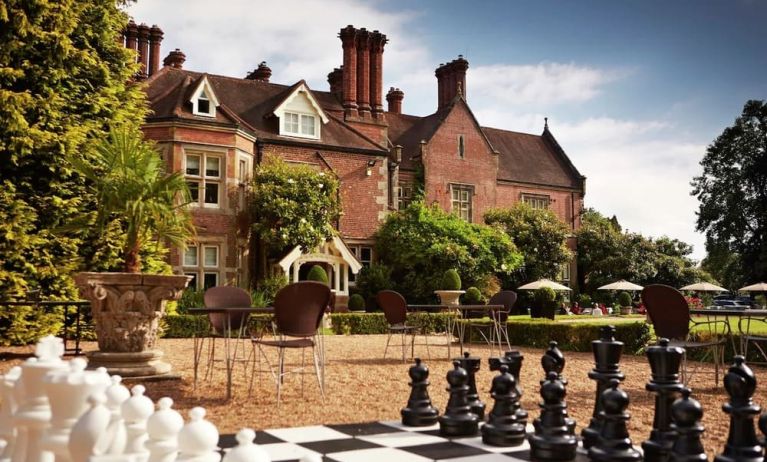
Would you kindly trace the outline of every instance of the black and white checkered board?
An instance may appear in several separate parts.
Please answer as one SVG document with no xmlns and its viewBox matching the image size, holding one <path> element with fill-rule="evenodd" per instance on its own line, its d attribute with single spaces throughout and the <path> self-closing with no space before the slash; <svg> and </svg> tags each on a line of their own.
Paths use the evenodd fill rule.
<svg viewBox="0 0 767 462">
<path fill-rule="evenodd" d="M 516 447 L 496 447 L 483 444 L 480 436 L 465 438 L 446 438 L 439 435 L 439 426 L 421 427 L 405 427 L 398 421 L 383 421 L 354 424 L 324 425 L 266 430 L 257 432 L 256 442 L 269 453 L 273 462 L 284 461 L 297 461 L 306 454 L 313 453 L 325 455 L 323 461 L 342 462 L 415 462 L 438 461 L 465 462 L 500 462 L 531 461 L 528 442 Z M 221 448 L 229 448 L 236 445 L 233 435 L 222 435 L 220 442 Z M 579 447 L 576 462 L 588 462 L 585 451 Z M 532 431 L 532 425 L 528 425 L 528 432 Z"/>
</svg>

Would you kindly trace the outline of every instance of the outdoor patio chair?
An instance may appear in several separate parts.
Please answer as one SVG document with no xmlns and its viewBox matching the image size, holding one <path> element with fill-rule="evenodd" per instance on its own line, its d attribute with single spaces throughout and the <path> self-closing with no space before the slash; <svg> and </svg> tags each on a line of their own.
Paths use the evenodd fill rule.
<svg viewBox="0 0 767 462">
<path fill-rule="evenodd" d="M 304 350 L 311 347 L 315 372 L 322 397 L 324 398 L 324 347 L 321 336 L 320 327 L 323 316 L 331 300 L 331 290 L 325 283 L 310 281 L 301 281 L 286 285 L 275 295 L 274 305 L 275 335 L 274 339 L 252 338 L 253 344 L 258 347 L 260 353 L 265 359 L 276 382 L 278 405 L 281 397 L 281 386 L 285 375 L 294 372 L 302 372 L 305 368 Z M 301 367 L 293 370 L 285 371 L 285 352 L 289 349 L 302 349 Z M 278 349 L 277 371 L 273 368 L 262 347 L 274 347 Z M 251 377 L 250 389 L 252 393 L 253 377 Z M 302 375 L 302 395 L 303 393 L 303 373 Z"/>
<path fill-rule="evenodd" d="M 691 319 L 688 304 L 681 292 L 675 288 L 665 285 L 656 284 L 647 286 L 642 290 L 641 297 L 658 338 L 668 338 L 672 346 L 678 346 L 685 349 L 682 364 L 682 380 L 686 385 L 696 370 L 688 375 L 687 368 L 687 350 L 702 349 L 708 350 L 700 360 L 704 360 L 711 353 L 715 368 L 715 383 L 719 385 L 719 369 L 723 361 L 725 342 L 730 330 L 729 323 L 723 320 L 697 321 Z M 691 334 L 691 325 L 697 328 L 704 327 L 708 337 L 698 341 Z"/>
<path fill-rule="evenodd" d="M 210 378 L 216 353 L 216 338 L 236 333 L 237 340 L 234 344 L 234 351 L 232 357 L 236 359 L 240 341 L 247 326 L 249 314 L 240 312 L 228 313 L 207 313 L 211 329 L 211 336 L 208 348 L 208 358 L 206 364 L 206 380 Z M 252 302 L 250 294 L 242 288 L 230 286 L 216 286 L 206 290 L 203 297 L 205 308 L 245 308 L 250 307 Z"/>
<path fill-rule="evenodd" d="M 416 326 L 407 325 L 407 303 L 404 297 L 396 291 L 390 290 L 382 290 L 377 293 L 376 297 L 376 301 L 378 305 L 383 311 L 388 324 L 388 335 L 384 355 L 385 360 L 392 335 L 396 333 L 401 336 L 402 357 L 403 363 L 406 359 L 405 356 L 407 341 L 407 337 L 410 336 L 411 356 L 414 356 L 415 337 L 420 329 Z M 424 334 L 427 353 L 430 360 L 430 355 L 428 343 L 428 337 Z"/>
<path fill-rule="evenodd" d="M 497 293 L 491 297 L 488 303 L 490 305 L 503 305 L 505 310 L 495 310 L 491 311 L 491 318 L 493 321 L 495 329 L 490 333 L 496 337 L 490 339 L 493 346 L 497 340 L 500 350 L 504 341 L 508 349 L 511 350 L 510 340 L 508 335 L 507 324 L 508 318 L 514 308 L 517 298 L 516 292 L 509 290 L 505 290 Z"/>
</svg>

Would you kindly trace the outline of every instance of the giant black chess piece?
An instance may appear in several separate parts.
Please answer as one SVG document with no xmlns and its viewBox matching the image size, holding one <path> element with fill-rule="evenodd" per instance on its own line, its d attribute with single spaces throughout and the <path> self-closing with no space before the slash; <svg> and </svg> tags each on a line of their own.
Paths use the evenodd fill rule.
<svg viewBox="0 0 767 462">
<path fill-rule="evenodd" d="M 432 425 L 437 422 L 438 416 L 438 410 L 433 407 L 427 389 L 429 385 L 428 377 L 429 375 L 429 370 L 422 362 L 420 358 L 415 358 L 415 365 L 411 366 L 409 370 L 411 393 L 406 407 L 401 410 L 402 421 L 403 425 L 419 427 Z"/>
<path fill-rule="evenodd" d="M 597 382 L 596 394 L 592 418 L 588 427 L 583 429 L 581 434 L 583 439 L 583 446 L 588 449 L 598 441 L 602 423 L 601 413 L 602 409 L 601 397 L 611 379 L 622 381 L 625 377 L 619 369 L 619 363 L 621 358 L 623 343 L 614 339 L 615 326 L 605 326 L 600 329 L 600 339 L 592 341 L 592 349 L 595 360 L 595 368 L 588 373 L 589 378 Z"/>
<path fill-rule="evenodd" d="M 482 441 L 486 444 L 497 446 L 514 446 L 519 445 L 524 441 L 526 433 L 525 424 L 517 422 L 515 415 L 515 402 L 518 402 L 514 377 L 508 371 L 508 365 L 501 365 L 500 374 L 493 378 L 491 389 L 491 395 L 495 402 L 493 407 L 488 416 L 488 421 L 482 428 Z"/>
<path fill-rule="evenodd" d="M 620 382 L 616 377 L 609 381 L 606 389 L 601 396 L 602 411 L 600 412 L 602 419 L 601 430 L 597 442 L 589 448 L 588 454 L 589 458 L 597 462 L 629 462 L 642 461 L 642 456 L 633 446 L 628 433 L 627 423 L 631 416 L 626 412 L 629 402 L 629 398 L 625 391 L 619 388 Z"/>
<path fill-rule="evenodd" d="M 564 355 L 559 349 L 556 341 L 550 341 L 548 349 L 544 353 L 541 358 L 541 364 L 544 371 L 544 377 L 548 377 L 549 372 L 553 372 L 557 373 L 559 379 L 565 387 L 567 384 L 567 380 L 563 377 L 562 373 L 564 369 L 566 361 Z M 572 419 L 568 417 L 566 421 L 569 432 L 574 435 L 576 422 Z M 540 381 L 542 385 L 547 380 L 545 379 Z"/>
<path fill-rule="evenodd" d="M 520 402 L 522 394 L 520 386 L 520 375 L 522 364 L 524 357 L 519 351 L 507 351 L 502 358 L 489 358 L 490 371 L 499 370 L 502 365 L 507 365 L 510 374 L 515 378 L 515 390 L 517 397 L 514 404 L 516 421 L 520 423 L 526 425 L 528 416 L 527 412 L 521 407 Z"/>
<path fill-rule="evenodd" d="M 671 408 L 679 392 L 684 388 L 679 379 L 679 370 L 682 358 L 685 350 L 679 347 L 669 346 L 669 339 L 661 338 L 656 345 L 648 347 L 646 353 L 651 367 L 652 377 L 650 381 L 646 386 L 646 390 L 655 393 L 655 411 L 652 429 L 648 440 L 642 443 L 645 462 L 666 462 L 676 433 L 671 427 Z"/>
<path fill-rule="evenodd" d="M 568 425 L 572 421 L 568 417 L 565 399 L 566 393 L 565 384 L 560 380 L 557 371 L 548 371 L 546 380 L 542 382 L 540 393 L 543 401 L 540 405 L 541 409 L 540 418 L 534 421 L 535 432 L 528 437 L 531 448 L 531 455 L 534 460 L 548 460 L 565 461 L 574 459 L 576 455 L 577 440 Z"/>
<path fill-rule="evenodd" d="M 704 429 L 700 423 L 703 413 L 702 407 L 698 401 L 690 398 L 690 389 L 685 387 L 681 391 L 682 397 L 674 402 L 671 407 L 671 415 L 673 422 L 670 428 L 676 432 L 671 449 L 666 460 L 670 462 L 707 462 L 708 458 L 705 452 L 701 439 Z M 645 461 L 648 455 L 645 451 Z"/>
<path fill-rule="evenodd" d="M 753 372 L 745 363 L 744 357 L 739 355 L 734 358 L 734 363 L 729 369 L 724 378 L 724 384 L 730 400 L 723 405 L 724 412 L 730 415 L 730 428 L 724 451 L 715 457 L 714 462 L 763 462 L 763 450 L 757 439 L 755 431 L 754 418 L 760 411 L 760 407 L 751 400 L 756 388 L 756 379 Z"/>
<path fill-rule="evenodd" d="M 468 404 L 467 395 L 469 390 L 468 381 L 468 374 L 466 370 L 460 367 L 460 361 L 453 361 L 454 368 L 447 373 L 447 379 L 449 386 L 446 390 L 450 392 L 449 400 L 444 415 L 439 417 L 440 431 L 441 435 L 450 437 L 473 436 L 477 434 L 479 420 L 476 414 L 472 412 Z"/>
<path fill-rule="evenodd" d="M 467 397 L 468 403 L 472 412 L 476 414 L 480 420 L 484 419 L 486 405 L 480 400 L 476 385 L 476 373 L 479 371 L 481 363 L 481 359 L 477 357 L 471 357 L 468 351 L 463 353 L 463 357 L 458 360 L 462 368 L 466 370 L 468 375 L 468 381 L 469 391 Z"/>
</svg>

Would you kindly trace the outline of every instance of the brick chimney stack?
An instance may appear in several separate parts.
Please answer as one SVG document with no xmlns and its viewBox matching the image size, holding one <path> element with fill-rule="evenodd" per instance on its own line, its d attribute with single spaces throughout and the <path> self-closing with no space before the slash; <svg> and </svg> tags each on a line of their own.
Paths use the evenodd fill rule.
<svg viewBox="0 0 767 462">
<path fill-rule="evenodd" d="M 183 64 L 185 61 L 186 56 L 180 49 L 176 48 L 175 50 L 170 52 L 168 56 L 163 60 L 163 65 L 179 69 L 183 69 Z"/>
<path fill-rule="evenodd" d="M 385 44 L 388 42 L 386 36 L 375 29 L 371 34 L 370 47 L 370 97 L 372 114 L 374 118 L 379 118 L 383 112 L 382 96 L 383 86 L 383 55 Z"/>
<path fill-rule="evenodd" d="M 272 70 L 268 67 L 265 61 L 262 61 L 255 70 L 249 73 L 246 77 L 246 79 L 251 80 L 256 80 L 266 82 L 268 83 L 270 78 L 272 74 Z"/>
<path fill-rule="evenodd" d="M 327 78 L 330 88 L 330 92 L 337 99 L 342 102 L 343 100 L 343 65 L 339 68 L 334 68 L 333 71 L 328 74 Z"/>
<path fill-rule="evenodd" d="M 357 104 L 359 116 L 363 118 L 369 117 L 371 109 L 370 102 L 370 52 L 371 34 L 364 28 L 357 30 Z"/>
<path fill-rule="evenodd" d="M 148 25 L 143 23 L 138 26 L 138 49 L 140 69 L 139 74 L 140 78 L 145 78 L 147 75 L 149 56 L 149 51 L 148 46 L 150 29 Z"/>
<path fill-rule="evenodd" d="M 126 48 L 131 50 L 136 51 L 136 47 L 138 34 L 138 27 L 134 21 L 130 20 L 126 28 L 125 33 L 126 40 L 125 44 Z"/>
<path fill-rule="evenodd" d="M 339 36 L 341 38 L 343 50 L 343 105 L 346 117 L 354 117 L 358 115 L 357 108 L 357 31 L 351 24 L 341 30 Z"/>
<path fill-rule="evenodd" d="M 156 73 L 159 69 L 161 47 L 161 43 L 164 35 L 162 30 L 157 25 L 153 25 L 149 31 L 149 46 L 150 50 L 149 57 L 149 74 L 150 76 Z"/>
<path fill-rule="evenodd" d="M 404 92 L 397 88 L 391 87 L 387 94 L 386 99 L 388 103 L 388 111 L 392 113 L 398 114 L 402 114 L 402 102 L 404 98 Z"/>
<path fill-rule="evenodd" d="M 468 61 L 464 59 L 460 54 L 457 59 L 445 64 L 441 64 L 435 71 L 435 75 L 438 81 L 438 110 L 448 105 L 455 97 L 460 92 L 465 100 L 466 98 L 466 72 L 468 68 Z"/>
</svg>

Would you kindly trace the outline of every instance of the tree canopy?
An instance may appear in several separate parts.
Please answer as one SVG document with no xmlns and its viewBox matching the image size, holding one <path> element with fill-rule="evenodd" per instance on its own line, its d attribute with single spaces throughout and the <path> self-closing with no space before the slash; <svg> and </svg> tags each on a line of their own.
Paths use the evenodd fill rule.
<svg viewBox="0 0 767 462">
<path fill-rule="evenodd" d="M 111 266 L 115 261 L 94 262 L 93 258 L 113 258 L 114 254 L 91 244 L 91 229 L 83 228 L 64 233 L 57 232 L 85 210 L 92 208 L 93 195 L 85 188 L 85 180 L 74 172 L 69 160 L 73 157 L 89 158 L 94 141 L 105 138 L 111 126 L 127 124 L 137 126 L 142 122 L 145 111 L 144 95 L 140 88 L 129 82 L 137 70 L 134 54 L 118 43 L 119 35 L 129 19 L 114 0 L 101 0 L 82 2 L 46 0 L 5 0 L 0 3 L 0 121 L 0 186 L 4 191 L 0 203 L 0 216 L 13 216 L 14 223 L 2 225 L 13 232 L 0 232 L 0 282 L 0 298 L 23 297 L 29 289 L 40 289 L 43 298 L 76 296 L 70 273 L 80 268 L 83 256 L 86 266 Z"/>
<path fill-rule="evenodd" d="M 703 173 L 692 180 L 692 195 L 696 196 L 700 203 L 697 222 L 698 231 L 705 232 L 708 254 L 727 255 L 740 261 L 735 267 L 728 263 L 728 271 L 739 268 L 742 272 L 740 276 L 732 275 L 732 279 L 745 283 L 767 280 L 767 106 L 764 101 L 751 100 L 746 103 L 741 114 L 732 126 L 726 128 L 708 148 L 701 162 Z"/>
<path fill-rule="evenodd" d="M 569 231 L 567 225 L 560 220 L 552 210 L 546 209 L 536 209 L 522 202 L 509 209 L 496 209 L 488 211 L 484 216 L 485 224 L 500 226 L 512 240 L 524 259 L 523 265 L 516 271 L 512 273 L 510 284 L 513 288 L 525 283 L 543 278 L 555 278 L 561 269 L 561 265 L 568 263 L 572 257 L 572 253 L 567 246 L 567 238 Z"/>
</svg>

